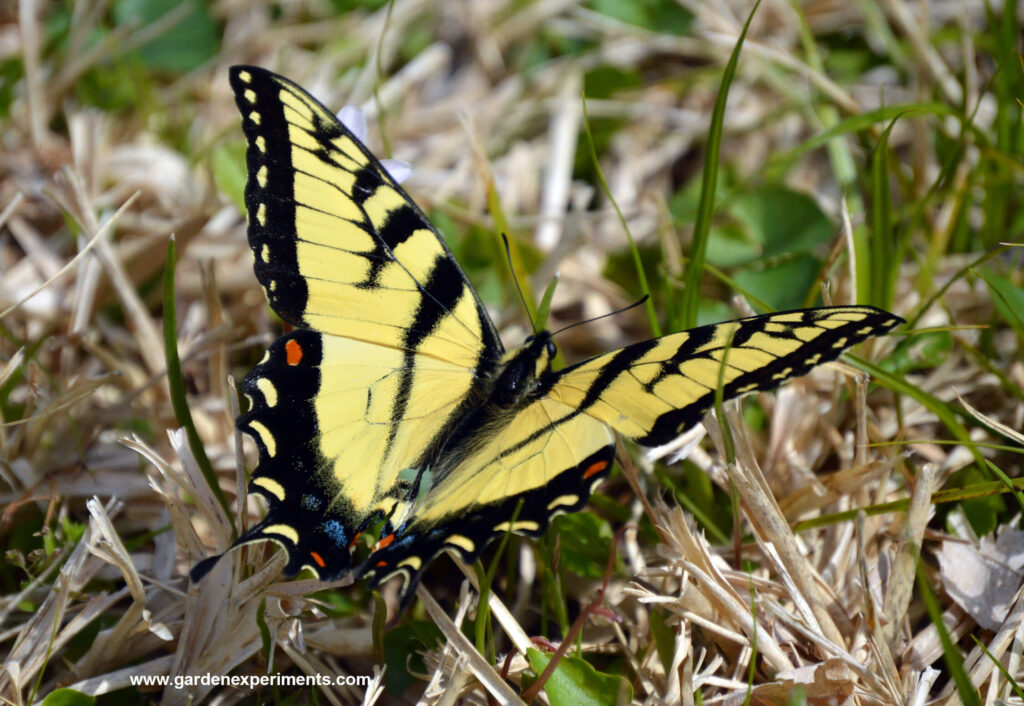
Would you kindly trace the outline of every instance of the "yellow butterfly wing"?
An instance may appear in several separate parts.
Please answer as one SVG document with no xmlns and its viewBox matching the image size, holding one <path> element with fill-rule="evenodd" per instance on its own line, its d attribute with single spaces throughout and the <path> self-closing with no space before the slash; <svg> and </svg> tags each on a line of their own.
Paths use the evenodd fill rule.
<svg viewBox="0 0 1024 706">
<path fill-rule="evenodd" d="M 427 494 L 406 509 L 407 525 L 376 548 L 362 569 L 381 577 L 402 574 L 407 591 L 431 557 L 443 549 L 456 549 L 470 560 L 489 540 L 509 530 L 534 536 L 544 531 L 551 515 L 579 510 L 610 469 L 615 447 L 612 429 L 649 447 L 667 443 L 697 424 L 713 405 L 720 379 L 724 399 L 774 387 L 840 355 L 846 349 L 867 338 L 888 332 L 903 320 L 873 307 L 852 306 L 801 310 L 753 317 L 702 327 L 629 346 L 557 372 L 549 371 L 539 377 L 530 403 L 509 416 L 443 479 L 435 478 Z"/>
<path fill-rule="evenodd" d="M 255 257 L 255 272 L 277 314 L 295 326 L 437 357 L 471 368 L 477 367 L 481 354 L 501 350 L 501 343 L 479 299 L 443 241 L 426 217 L 382 166 L 334 115 L 298 86 L 280 76 L 256 67 L 233 67 L 230 76 L 248 142 L 246 204 L 249 217 L 249 241 Z"/>
<path fill-rule="evenodd" d="M 393 535 L 386 535 L 361 569 L 378 582 L 398 573 L 404 577 L 403 594 L 407 596 L 426 564 L 442 550 L 457 550 L 467 562 L 474 560 L 489 541 L 510 531 L 531 536 L 542 535 L 554 515 L 579 511 L 610 471 L 615 451 L 615 435 L 607 425 L 581 414 L 574 408 L 544 396 L 509 414 L 492 432 L 483 436 L 448 474 L 434 476 L 429 489 L 420 499 L 407 505 L 405 516 L 394 524 L 401 529 Z"/>
<path fill-rule="evenodd" d="M 586 361 L 558 373 L 549 393 L 550 397 L 607 424 L 625 436 L 649 447 L 667 443 L 697 424 L 713 404 L 720 379 L 725 400 L 750 392 L 772 389 L 788 379 L 805 374 L 818 365 L 837 359 L 844 350 L 870 337 L 886 333 L 904 320 L 874 307 L 850 306 L 799 310 L 752 317 L 697 328 L 639 343 Z"/>
<path fill-rule="evenodd" d="M 254 66 L 232 67 L 230 77 L 246 135 L 249 178 L 245 196 L 254 269 L 275 312 L 298 329 L 275 341 L 264 360 L 242 382 L 251 406 L 236 423 L 258 443 L 259 459 L 250 488 L 270 499 L 268 515 L 237 543 L 273 539 L 289 551 L 288 575 L 307 567 L 327 579 L 350 570 L 349 548 L 360 531 L 391 514 L 407 492 L 410 472 L 422 465 L 444 427 L 471 407 L 474 386 L 499 363 L 503 348 L 484 307 L 438 233 L 382 165 L 336 117 L 300 87 L 277 75 Z M 213 563 L 204 561 L 192 574 L 198 579 Z"/>
</svg>

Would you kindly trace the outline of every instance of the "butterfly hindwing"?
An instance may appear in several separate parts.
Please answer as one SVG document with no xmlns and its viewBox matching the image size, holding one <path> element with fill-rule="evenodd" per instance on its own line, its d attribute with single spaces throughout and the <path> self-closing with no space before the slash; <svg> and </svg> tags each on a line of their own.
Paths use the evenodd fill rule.
<svg viewBox="0 0 1024 706">
<path fill-rule="evenodd" d="M 395 398 L 402 387 L 404 351 L 299 328 L 274 342 L 265 360 L 246 376 L 241 388 L 250 401 L 250 410 L 239 417 L 238 426 L 256 440 L 260 458 L 250 488 L 269 499 L 268 516 L 248 534 L 246 541 L 271 538 L 289 549 L 288 576 L 307 566 L 324 579 L 336 578 L 350 569 L 349 552 L 357 534 L 379 519 L 386 518 L 405 497 L 401 481 L 402 472 L 416 468 L 448 419 L 457 418 L 473 387 L 472 371 L 428 356 L 416 361 L 413 380 L 401 416 L 395 417 Z"/>
<path fill-rule="evenodd" d="M 386 538 L 365 564 L 378 582 L 397 572 L 405 574 L 405 586 L 410 588 L 431 558 L 444 549 L 457 550 L 466 561 L 473 561 L 488 542 L 510 531 L 531 536 L 542 535 L 554 515 L 578 511 L 610 471 L 615 449 L 615 438 L 608 426 L 547 397 L 540 397 L 505 419 L 501 428 L 483 438 L 447 475 L 435 479 L 430 489 L 419 500 L 401 531 L 390 539 Z"/>
</svg>

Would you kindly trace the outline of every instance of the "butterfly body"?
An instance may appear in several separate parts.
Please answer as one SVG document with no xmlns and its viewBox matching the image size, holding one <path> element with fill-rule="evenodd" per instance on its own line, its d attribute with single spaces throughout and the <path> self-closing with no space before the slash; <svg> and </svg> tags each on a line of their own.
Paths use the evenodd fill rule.
<svg viewBox="0 0 1024 706">
<path fill-rule="evenodd" d="M 351 573 L 379 582 L 396 573 L 402 576 L 404 601 L 432 558 L 446 549 L 473 561 L 488 542 L 509 531 L 538 536 L 554 515 L 580 510 L 611 468 L 618 433 L 649 447 L 667 443 L 699 422 L 713 404 L 719 386 L 724 399 L 774 387 L 840 355 L 848 346 L 893 329 L 902 319 L 880 310 L 861 306 L 818 308 L 764 315 L 702 327 L 635 344 L 556 371 L 551 367 L 556 351 L 550 332 L 535 333 L 518 349 L 506 351 L 485 308 L 440 235 L 383 166 L 334 115 L 298 86 L 264 69 L 242 66 L 231 69 L 231 81 L 248 143 L 248 233 L 258 279 L 275 311 L 296 329 L 278 339 L 241 384 L 250 406 L 236 424 L 255 440 L 260 457 L 249 488 L 268 499 L 268 514 L 234 544 L 272 540 L 287 550 L 286 576 L 307 568 L 325 580 Z M 379 529 L 379 537 L 362 563 L 353 566 L 352 552 L 366 531 Z M 199 581 L 217 557 L 198 562 L 190 575 Z"/>
</svg>

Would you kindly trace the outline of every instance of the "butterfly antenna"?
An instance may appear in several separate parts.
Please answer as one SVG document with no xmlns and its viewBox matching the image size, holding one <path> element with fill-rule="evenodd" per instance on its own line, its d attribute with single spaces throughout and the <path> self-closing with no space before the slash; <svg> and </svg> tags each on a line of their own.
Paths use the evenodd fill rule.
<svg viewBox="0 0 1024 706">
<path fill-rule="evenodd" d="M 617 315 L 642 305 L 649 299 L 650 295 L 646 294 L 635 302 L 625 307 L 596 317 L 571 324 L 550 334 L 553 336 L 572 328 L 578 326 L 591 323 L 599 320 Z"/>
<path fill-rule="evenodd" d="M 513 264 L 509 241 L 506 234 L 502 232 L 501 236 L 506 252 L 507 259 L 514 284 L 518 293 L 523 306 L 531 325 L 535 336 L 537 333 L 536 326 L 517 277 L 515 268 Z"/>
</svg>

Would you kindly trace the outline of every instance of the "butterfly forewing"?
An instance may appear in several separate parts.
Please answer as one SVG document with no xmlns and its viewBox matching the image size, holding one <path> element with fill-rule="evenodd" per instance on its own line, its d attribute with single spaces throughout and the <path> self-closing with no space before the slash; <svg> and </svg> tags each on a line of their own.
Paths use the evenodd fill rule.
<svg viewBox="0 0 1024 706">
<path fill-rule="evenodd" d="M 249 216 L 249 239 L 255 258 L 255 270 L 273 308 L 293 325 L 451 360 L 472 369 L 502 348 L 481 302 L 436 231 L 387 171 L 330 112 L 303 90 L 283 78 L 256 67 L 234 67 L 230 75 L 248 143 L 246 203 Z"/>
<path fill-rule="evenodd" d="M 560 372 L 551 387 L 550 396 L 608 425 L 645 446 L 666 444 L 699 422 L 713 405 L 718 384 L 722 385 L 724 400 L 753 391 L 772 389 L 788 379 L 805 374 L 815 366 L 837 359 L 844 350 L 867 338 L 886 333 L 903 320 L 873 307 L 853 306 L 799 310 L 759 316 L 701 327 L 637 344 L 589 360 Z"/>
</svg>

